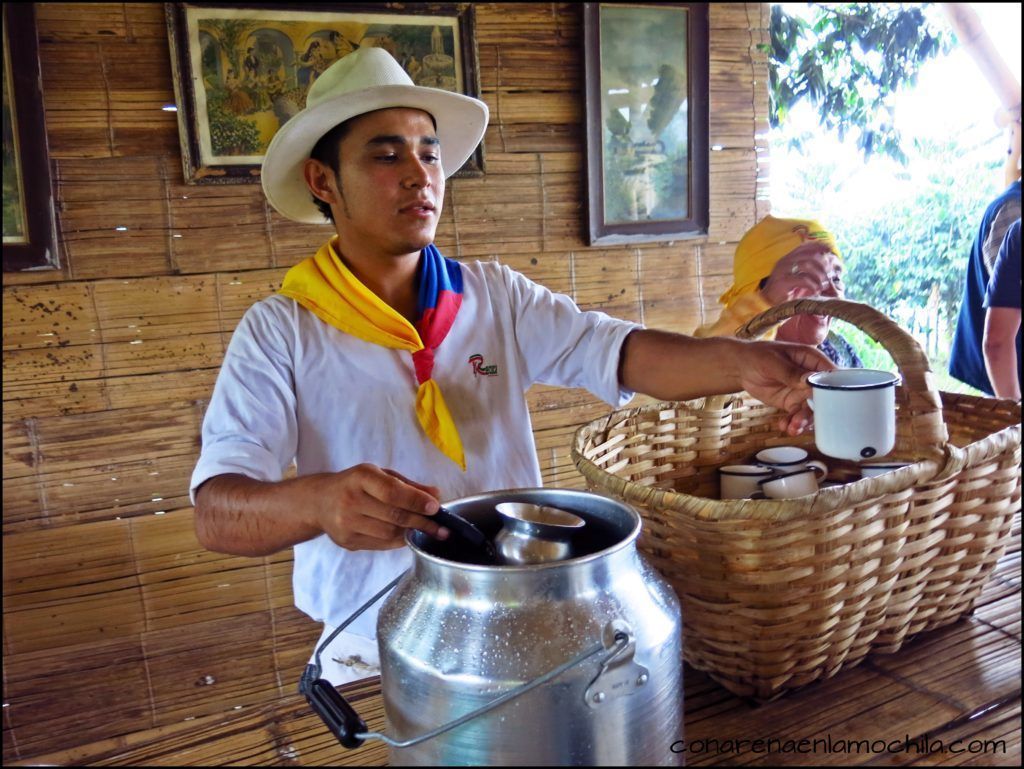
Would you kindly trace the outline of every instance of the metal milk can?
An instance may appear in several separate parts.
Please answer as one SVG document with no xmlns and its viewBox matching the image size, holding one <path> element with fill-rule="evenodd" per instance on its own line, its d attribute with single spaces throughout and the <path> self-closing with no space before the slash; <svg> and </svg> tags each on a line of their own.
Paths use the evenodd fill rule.
<svg viewBox="0 0 1024 769">
<path fill-rule="evenodd" d="M 682 765 L 682 756 L 671 749 L 682 738 L 683 706 L 681 617 L 678 600 L 668 583 L 643 560 L 636 546 L 642 520 L 631 507 L 606 497 L 582 491 L 537 489 L 493 492 L 448 503 L 448 511 L 477 526 L 490 540 L 501 539 L 503 520 L 495 505 L 509 502 L 555 508 L 583 520 L 559 559 L 532 563 L 489 562 L 463 550 L 455 538 L 442 542 L 416 531 L 407 537 L 415 562 L 382 606 L 378 621 L 382 689 L 389 735 L 365 732 L 356 737 L 384 739 L 391 747 L 390 764 L 411 765 Z"/>
</svg>

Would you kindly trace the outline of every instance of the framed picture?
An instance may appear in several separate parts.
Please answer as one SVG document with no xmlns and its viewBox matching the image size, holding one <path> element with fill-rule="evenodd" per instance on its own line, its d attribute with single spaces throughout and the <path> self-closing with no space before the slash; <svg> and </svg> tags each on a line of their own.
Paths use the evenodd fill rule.
<svg viewBox="0 0 1024 769">
<path fill-rule="evenodd" d="M 289 3 L 228 4 L 224 3 L 166 3 L 166 12 L 185 181 L 196 184 L 258 182 L 263 156 L 277 129 L 304 107 L 308 88 L 327 67 L 362 46 L 385 48 L 401 63 L 415 83 L 478 97 L 479 88 L 472 4 L 364 4 L 308 5 Z M 483 174 L 482 144 L 456 175 L 478 176 Z"/>
<path fill-rule="evenodd" d="M 595 245 L 676 239 L 706 234 L 709 220 L 708 148 L 709 78 L 707 3 L 614 4 L 588 3 L 584 7 L 584 26 L 589 243 Z"/>
<path fill-rule="evenodd" d="M 40 69 L 33 3 L 3 3 L 3 268 L 5 272 L 58 268 L 56 215 L 40 82 Z"/>
</svg>

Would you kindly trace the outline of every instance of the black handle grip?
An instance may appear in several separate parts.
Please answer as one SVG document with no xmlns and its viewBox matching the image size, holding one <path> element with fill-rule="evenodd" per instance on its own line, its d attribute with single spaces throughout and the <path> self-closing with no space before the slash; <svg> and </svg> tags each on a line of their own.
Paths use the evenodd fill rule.
<svg viewBox="0 0 1024 769">
<path fill-rule="evenodd" d="M 307 700 L 312 708 L 321 718 L 329 729 L 338 739 L 342 746 L 351 749 L 361 746 L 365 741 L 355 735 L 368 732 L 367 726 L 354 709 L 329 681 L 321 678 L 313 681 L 305 693 Z"/>
<path fill-rule="evenodd" d="M 436 522 L 441 525 L 448 528 L 477 547 L 483 546 L 487 539 L 485 535 L 473 524 L 461 517 L 452 513 L 444 507 L 441 507 L 433 517 Z"/>
</svg>

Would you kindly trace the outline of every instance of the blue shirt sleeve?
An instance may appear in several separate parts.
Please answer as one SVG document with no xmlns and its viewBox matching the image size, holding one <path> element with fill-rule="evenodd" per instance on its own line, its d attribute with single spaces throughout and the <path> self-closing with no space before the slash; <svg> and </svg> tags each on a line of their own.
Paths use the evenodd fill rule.
<svg viewBox="0 0 1024 769">
<path fill-rule="evenodd" d="M 1002 244 L 988 284 L 984 301 L 984 307 L 999 307 L 1021 309 L 1021 258 L 1020 219 L 1017 219 L 1008 229 Z"/>
</svg>

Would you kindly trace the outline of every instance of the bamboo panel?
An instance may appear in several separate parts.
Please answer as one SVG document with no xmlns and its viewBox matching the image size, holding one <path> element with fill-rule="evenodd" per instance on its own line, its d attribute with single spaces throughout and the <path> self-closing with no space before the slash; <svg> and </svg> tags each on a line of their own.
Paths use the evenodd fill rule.
<svg viewBox="0 0 1024 769">
<path fill-rule="evenodd" d="M 109 493 L 116 504 L 126 485 L 116 484 L 118 468 L 144 467 L 147 462 L 164 461 L 173 457 L 193 457 L 198 449 L 196 437 L 199 433 L 200 416 L 190 403 L 170 407 L 123 409 L 115 411 L 35 420 L 34 429 L 38 447 L 37 471 L 42 481 L 52 486 L 60 482 L 60 478 L 77 469 L 100 477 L 110 475 L 112 482 Z M 148 493 L 151 487 L 148 482 L 138 490 Z"/>
<path fill-rule="evenodd" d="M 4 415 L 9 420 L 21 420 L 35 416 L 44 417 L 88 413 L 110 409 L 130 408 L 140 406 L 155 406 L 177 401 L 194 401 L 209 397 L 216 375 L 216 368 L 208 368 L 125 376 L 113 376 L 103 379 L 86 379 L 78 381 L 35 381 L 28 379 L 4 387 Z"/>
<path fill-rule="evenodd" d="M 120 275 L 129 276 L 161 275 L 169 272 L 170 258 L 166 229 L 146 226 L 132 230 L 129 225 L 129 231 L 83 228 L 71 233 L 67 231 L 61 246 L 68 259 L 70 269 L 75 278 L 82 279 L 101 278 Z"/>
<path fill-rule="evenodd" d="M 291 581 L 292 577 L 293 551 L 290 549 L 268 556 L 264 559 L 266 567 L 268 599 L 273 612 L 294 609 L 294 600 Z"/>
<path fill-rule="evenodd" d="M 144 633 L 143 640 L 151 683 L 154 708 L 154 726 L 169 724 L 210 714 L 228 712 L 266 703 L 278 697 L 278 688 L 275 674 L 271 622 L 268 612 L 257 612 L 209 622 L 188 623 L 186 633 L 182 626 Z"/>
<path fill-rule="evenodd" d="M 194 513 L 190 507 L 158 516 L 152 515 L 131 519 L 131 538 L 145 606 L 146 631 L 170 630 L 183 624 L 228 620 L 237 615 L 259 613 L 269 618 L 269 602 L 265 566 L 259 559 L 224 555 L 205 550 L 197 542 L 194 531 Z"/>
<path fill-rule="evenodd" d="M 140 46 L 138 40 L 105 40 L 101 46 L 105 64 L 105 74 L 112 102 L 128 97 L 137 92 L 154 92 L 162 95 L 165 104 L 174 101 L 173 85 L 168 75 L 170 71 L 170 51 L 165 27 L 165 34 L 145 41 L 145 55 L 140 57 Z M 167 120 L 176 127 L 175 114 L 165 112 L 154 116 L 154 131 Z M 162 12 L 156 15 L 164 17 Z"/>
<path fill-rule="evenodd" d="M 22 653 L 4 654 L 4 714 L 16 738 L 19 756 L 30 756 L 91 742 L 110 735 L 129 734 L 152 726 L 152 713 L 144 654 L 138 636 L 121 639 L 86 639 L 70 636 L 70 644 L 58 649 L 36 649 Z M 5 742 L 4 764 L 8 764 L 11 758 Z M 5 615 L 5 628 L 11 623 Z"/>
<path fill-rule="evenodd" d="M 493 178 L 501 176 L 516 175 L 531 176 L 540 174 L 542 170 L 543 157 L 539 154 L 527 153 L 506 153 L 490 147 L 485 147 L 486 152 L 485 159 L 486 175 Z M 463 188 L 470 191 L 477 182 L 471 178 L 453 178 L 447 180 L 446 195 Z"/>
<path fill-rule="evenodd" d="M 153 40 L 160 40 L 166 43 L 167 37 L 167 26 L 163 8 L 160 4 L 140 3 L 124 3 L 124 11 L 128 32 L 128 39 L 137 42 L 143 42 Z"/>
<path fill-rule="evenodd" d="M 554 443 L 549 442 L 550 435 L 541 436 L 541 434 L 568 430 L 574 433 L 577 426 L 608 412 L 608 404 L 592 395 L 587 391 L 575 388 L 570 389 L 566 389 L 567 401 L 540 411 L 531 417 L 539 446 L 548 447 L 561 447 L 560 438 Z"/>
<path fill-rule="evenodd" d="M 519 123 L 502 126 L 501 130 L 489 128 L 485 137 L 485 147 L 496 146 L 503 152 L 520 153 L 543 152 L 568 152 L 580 148 L 583 140 L 583 122 L 555 124 L 541 121 L 534 123 Z"/>
<path fill-rule="evenodd" d="M 268 211 L 270 225 L 271 265 L 276 266 L 291 266 L 312 255 L 335 234 L 328 225 L 304 225 L 288 221 L 274 211 Z"/>
<path fill-rule="evenodd" d="M 754 203 L 750 200 L 742 200 L 732 197 L 725 197 L 719 198 L 712 193 L 711 213 L 709 218 L 708 239 L 714 241 L 731 240 L 737 242 L 745 232 L 756 224 Z"/>
<path fill-rule="evenodd" d="M 225 349 L 230 334 L 234 331 L 245 312 L 252 304 L 275 293 L 280 288 L 287 269 L 280 269 L 252 271 L 233 273 L 221 273 L 217 275 L 217 291 L 219 299 L 220 319 L 220 328 L 225 337 Z M 312 256 L 312 250 L 307 256 Z"/>
<path fill-rule="evenodd" d="M 289 594 L 288 605 L 276 608 L 272 611 L 275 665 L 280 696 L 287 696 L 296 692 L 301 675 L 314 652 L 322 630 L 322 625 L 313 621 L 310 617 L 295 608 Z"/>
<path fill-rule="evenodd" d="M 165 197 L 164 169 L 167 163 L 155 155 L 126 158 L 69 159 L 57 163 L 61 185 L 61 200 L 66 203 L 104 203 L 109 207 L 114 204 L 119 208 L 123 202 L 142 199 L 161 200 Z M 111 215 L 96 206 L 96 210 L 106 216 Z"/>
<path fill-rule="evenodd" d="M 5 483 L 5 489 L 4 502 L 7 503 L 6 488 L 6 482 L 10 479 L 25 477 L 35 477 L 34 467 L 39 460 L 37 443 L 35 439 L 34 424 L 27 420 L 23 422 L 3 422 L 3 475 Z"/>
<path fill-rule="evenodd" d="M 59 118 L 66 113 L 94 112 L 105 115 L 111 103 L 103 75 L 102 50 L 94 41 L 56 44 L 47 43 L 45 39 L 40 39 L 39 51 L 44 105 L 46 109 L 51 158 L 56 155 L 52 134 L 61 123 L 53 124 L 53 118 Z M 41 3 L 37 10 L 37 27 L 42 29 L 45 22 L 43 9 L 53 8 L 52 3 Z M 105 128 L 107 123 L 104 118 L 102 124 Z"/>
<path fill-rule="evenodd" d="M 83 283 L 59 283 L 38 287 L 10 287 L 3 290 L 3 351 L 19 349 L 63 347 L 74 344 L 90 344 L 97 341 L 98 318 L 94 307 L 90 285 Z"/>
<path fill-rule="evenodd" d="M 9 490 L 5 488 L 3 519 L 5 533 L 96 521 L 125 519 L 141 515 L 162 514 L 188 505 L 188 482 L 198 454 L 194 453 L 176 457 L 120 462 L 12 479 Z"/>
<path fill-rule="evenodd" d="M 874 666 L 895 676 L 911 678 L 929 690 L 953 701 L 970 700 L 973 692 L 984 691 L 990 698 L 999 699 L 1021 691 L 1021 639 L 1008 633 L 994 632 L 988 626 L 976 621 L 955 624 L 940 633 L 927 634 L 913 642 L 914 654 L 873 655 L 872 662 Z M 971 706 L 985 704 L 970 702 Z"/>
<path fill-rule="evenodd" d="M 84 344 L 65 347 L 13 350 L 4 352 L 4 376 L 5 392 L 9 387 L 24 384 L 30 385 L 35 381 L 53 381 L 63 377 L 68 380 L 100 377 L 104 367 L 102 345 L 96 344 Z"/>
<path fill-rule="evenodd" d="M 557 253 L 546 252 L 539 254 L 515 254 L 501 253 L 495 254 L 498 261 L 507 266 L 555 292 L 568 294 L 572 293 L 572 256 L 568 253 Z"/>
<path fill-rule="evenodd" d="M 171 276 L 149 278 L 133 281 L 127 285 L 122 281 L 100 281 L 93 284 L 95 307 L 104 343 L 113 345 L 119 342 L 154 341 L 219 332 L 219 321 L 215 281 L 207 276 L 187 277 Z"/>
<path fill-rule="evenodd" d="M 476 35 L 478 46 L 495 45 L 534 47 L 541 48 L 555 46 L 561 42 L 555 15 L 558 10 L 554 5 L 547 3 L 476 3 L 477 24 Z"/>
<path fill-rule="evenodd" d="M 579 92 L 582 88 L 582 70 L 579 59 L 581 49 L 563 44 L 542 48 L 523 49 L 516 46 L 502 45 L 486 45 L 478 47 L 478 57 L 482 89 L 490 91 L 507 89 L 516 90 L 539 89 L 546 91 L 558 91 Z"/>
<path fill-rule="evenodd" d="M 536 421 L 544 418 L 545 412 L 570 407 L 586 406 L 594 403 L 596 398 L 587 391 L 580 388 L 565 388 L 539 384 L 534 384 L 528 389 L 526 396 L 533 420 L 534 427 L 544 427 L 559 424 L 558 417 L 546 424 Z"/>
<path fill-rule="evenodd" d="M 125 38 L 128 33 L 128 22 L 125 11 L 126 3 L 66 3 L 48 2 L 38 4 L 36 11 L 41 40 L 62 42 L 71 41 L 107 41 L 113 38 Z"/>
<path fill-rule="evenodd" d="M 30 531 L 4 535 L 4 621 L 6 638 L 11 650 L 18 653 L 130 636 L 142 631 L 144 618 L 141 593 L 132 558 L 128 527 L 125 521 L 107 521 L 61 528 L 59 536 L 54 536 L 51 530 Z"/>
<path fill-rule="evenodd" d="M 104 382 L 106 393 L 111 409 L 131 409 L 188 402 L 193 403 L 211 394 L 220 361 L 215 368 L 178 371 L 164 371 L 154 374 L 144 374 L 132 376 L 110 377 Z"/>
<path fill-rule="evenodd" d="M 703 307 L 699 269 L 702 265 L 700 257 L 704 250 L 703 246 L 671 248 L 645 250 L 640 256 L 641 289 L 643 301 L 643 322 L 649 327 L 690 334 L 701 321 Z"/>
<path fill-rule="evenodd" d="M 629 248 L 612 251 L 613 258 L 592 259 L 590 254 L 573 253 L 573 298 L 581 309 L 601 311 L 618 318 L 640 322 L 639 283 L 637 250 Z"/>
<path fill-rule="evenodd" d="M 3 515 L 4 535 L 14 531 L 26 529 L 35 529 L 49 524 L 49 520 L 45 513 L 45 504 L 42 499 L 40 485 L 34 476 L 4 479 L 4 489 L 3 498 L 4 504 Z"/>
<path fill-rule="evenodd" d="M 271 242 L 267 208 L 260 184 L 191 186 L 183 184 L 180 165 L 167 170 L 171 183 L 168 190 L 173 261 L 182 272 L 207 272 L 265 268 L 273 266 Z"/>
<path fill-rule="evenodd" d="M 753 3 L 709 3 L 709 23 L 712 29 L 742 33 L 725 39 L 742 39 L 749 35 L 758 33 L 767 28 L 768 18 L 766 14 L 767 4 Z"/>
<path fill-rule="evenodd" d="M 103 67 L 100 50 L 94 43 L 52 45 L 41 41 L 39 48 L 43 99 L 51 159 L 78 158 L 102 158 L 111 156 L 111 137 L 109 113 L 109 98 L 103 78 Z M 37 28 L 44 29 L 42 19 L 37 18 Z M 50 4 L 43 3 L 39 8 L 47 8 Z"/>
</svg>

